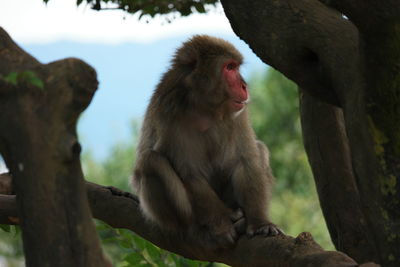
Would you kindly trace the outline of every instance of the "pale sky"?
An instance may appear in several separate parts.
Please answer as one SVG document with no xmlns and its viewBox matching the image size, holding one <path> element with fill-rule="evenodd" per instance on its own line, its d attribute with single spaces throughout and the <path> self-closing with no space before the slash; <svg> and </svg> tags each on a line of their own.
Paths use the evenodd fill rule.
<svg viewBox="0 0 400 267">
<path fill-rule="evenodd" d="M 185 18 L 179 18 L 170 23 L 161 18 L 152 19 L 147 23 L 145 19 L 138 21 L 138 16 L 130 15 L 117 10 L 98 11 L 92 10 L 87 4 L 76 7 L 76 0 L 50 0 L 47 5 L 41 0 L 0 0 L 0 24 L 17 42 L 27 44 L 42 44 L 57 41 L 67 41 L 114 44 L 125 42 L 149 42 L 168 37 L 194 32 L 221 33 L 225 35 L 233 35 L 230 25 L 224 14 L 221 5 L 207 14 L 195 14 Z"/>
<path fill-rule="evenodd" d="M 160 18 L 138 21 L 138 16 L 127 14 L 121 11 L 95 11 L 86 5 L 76 6 L 76 0 L 50 0 L 47 5 L 41 0 L 0 0 L 0 24 L 20 46 L 42 63 L 46 63 L 68 57 L 80 58 L 95 68 L 98 75 L 99 87 L 91 103 L 79 121 L 78 130 L 84 151 L 89 148 L 97 158 L 104 158 L 113 144 L 131 138 L 131 121 L 140 119 L 144 112 L 152 92 L 169 63 L 171 56 L 182 41 L 194 34 L 208 34 L 228 39 L 245 55 L 245 63 L 242 68 L 242 73 L 246 79 L 252 72 L 266 67 L 252 52 L 247 45 L 235 36 L 221 6 L 204 15 L 193 14 L 188 17 L 175 19 L 172 23 L 167 23 L 165 18 Z M 0 157 L 0 173 L 2 167 Z"/>
</svg>

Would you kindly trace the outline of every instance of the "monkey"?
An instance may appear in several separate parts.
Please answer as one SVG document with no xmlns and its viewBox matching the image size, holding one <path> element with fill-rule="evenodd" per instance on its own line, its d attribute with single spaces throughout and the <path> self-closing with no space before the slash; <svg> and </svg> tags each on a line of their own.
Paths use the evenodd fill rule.
<svg viewBox="0 0 400 267">
<path fill-rule="evenodd" d="M 262 142 L 257 140 L 248 118 L 247 105 L 249 98 L 248 86 L 242 77 L 239 70 L 244 58 L 232 44 L 222 39 L 204 35 L 195 35 L 176 50 L 169 69 L 164 73 L 151 98 L 142 124 L 132 184 L 138 196 L 144 216 L 164 229 L 174 231 L 199 232 L 207 240 L 218 246 L 229 246 L 234 244 L 240 234 L 240 227 L 249 236 L 260 235 L 271 236 L 280 234 L 281 230 L 269 220 L 268 211 L 273 180 L 269 160 L 269 153 L 267 148 Z"/>
</svg>

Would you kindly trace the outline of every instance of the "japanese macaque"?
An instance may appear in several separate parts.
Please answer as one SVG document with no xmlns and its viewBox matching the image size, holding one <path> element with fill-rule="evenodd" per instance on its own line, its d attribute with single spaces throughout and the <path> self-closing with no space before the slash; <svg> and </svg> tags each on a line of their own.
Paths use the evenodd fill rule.
<svg viewBox="0 0 400 267">
<path fill-rule="evenodd" d="M 138 195 L 144 215 L 164 228 L 173 231 L 203 232 L 209 241 L 219 246 L 229 246 L 235 242 L 240 228 L 244 229 L 249 236 L 258 235 L 276 235 L 281 232 L 268 218 L 268 207 L 273 178 L 270 170 L 268 150 L 264 144 L 257 140 L 249 122 L 246 106 L 249 99 L 248 88 L 239 71 L 243 58 L 236 48 L 225 40 L 203 35 L 197 35 L 188 40 L 176 51 L 170 69 L 165 73 L 153 94 L 144 119 L 140 140 L 137 150 L 137 160 L 134 175 L 133 185 Z"/>
</svg>

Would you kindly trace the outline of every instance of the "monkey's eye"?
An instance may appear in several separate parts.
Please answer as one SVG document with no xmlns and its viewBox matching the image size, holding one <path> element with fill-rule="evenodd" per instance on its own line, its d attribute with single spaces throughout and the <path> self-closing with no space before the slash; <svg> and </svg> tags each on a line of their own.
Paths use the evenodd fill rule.
<svg viewBox="0 0 400 267">
<path fill-rule="evenodd" d="M 237 66 L 237 64 L 233 62 L 230 62 L 232 63 L 228 63 L 226 66 L 226 69 L 229 70 L 234 70 Z"/>
</svg>

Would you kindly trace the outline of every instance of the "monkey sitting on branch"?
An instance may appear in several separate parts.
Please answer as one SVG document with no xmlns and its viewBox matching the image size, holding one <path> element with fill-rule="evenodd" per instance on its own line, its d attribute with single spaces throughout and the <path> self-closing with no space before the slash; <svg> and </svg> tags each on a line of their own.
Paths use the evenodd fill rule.
<svg viewBox="0 0 400 267">
<path fill-rule="evenodd" d="M 204 35 L 197 35 L 188 40 L 176 52 L 169 70 L 165 73 L 153 94 L 143 122 L 140 141 L 137 150 L 137 159 L 133 181 L 134 188 L 137 192 L 144 215 L 165 229 L 178 232 L 203 234 L 203 239 L 217 246 L 227 247 L 235 243 L 241 228 L 250 236 L 259 235 L 278 235 L 281 231 L 269 220 L 268 209 L 273 179 L 269 164 L 269 154 L 265 145 L 257 140 L 248 118 L 246 107 L 249 97 L 247 86 L 239 71 L 243 58 L 239 51 L 231 44 L 224 40 Z"/>
</svg>

